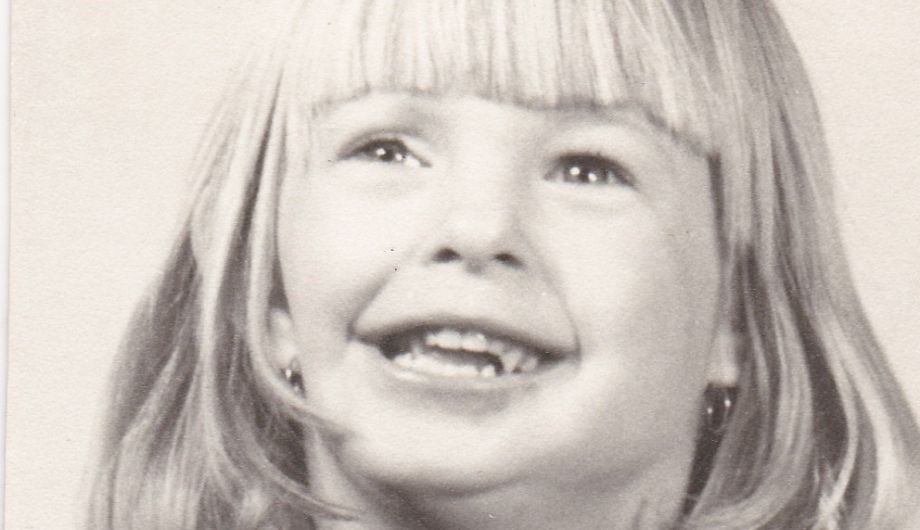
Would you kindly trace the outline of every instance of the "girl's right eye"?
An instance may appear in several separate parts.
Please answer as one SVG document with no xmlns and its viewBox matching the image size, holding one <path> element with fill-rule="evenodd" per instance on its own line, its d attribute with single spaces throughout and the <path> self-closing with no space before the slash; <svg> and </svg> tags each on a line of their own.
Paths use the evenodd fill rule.
<svg viewBox="0 0 920 530">
<path fill-rule="evenodd" d="M 351 151 L 346 156 L 347 159 L 351 159 L 388 164 L 399 164 L 414 168 L 423 167 L 427 165 L 419 158 L 405 145 L 403 141 L 396 139 L 378 139 L 363 144 Z"/>
</svg>

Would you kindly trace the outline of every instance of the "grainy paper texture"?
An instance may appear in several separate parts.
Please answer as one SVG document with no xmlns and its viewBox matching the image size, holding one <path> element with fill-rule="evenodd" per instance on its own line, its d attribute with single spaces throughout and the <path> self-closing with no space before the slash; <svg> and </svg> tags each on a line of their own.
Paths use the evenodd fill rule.
<svg viewBox="0 0 920 530">
<path fill-rule="evenodd" d="M 185 199 L 186 168 L 226 78 L 276 9 L 270 3 L 241 0 L 90 2 L 15 0 L 12 15 L 12 148 L 10 324 L 6 471 L 6 529 L 76 528 L 87 483 L 85 476 L 97 431 L 111 360 L 129 314 L 164 255 Z M 912 0 L 867 2 L 831 0 L 779 1 L 814 78 L 839 179 L 839 210 L 855 276 L 869 314 L 912 403 L 920 410 L 920 207 L 920 41 L 920 7 Z"/>
</svg>

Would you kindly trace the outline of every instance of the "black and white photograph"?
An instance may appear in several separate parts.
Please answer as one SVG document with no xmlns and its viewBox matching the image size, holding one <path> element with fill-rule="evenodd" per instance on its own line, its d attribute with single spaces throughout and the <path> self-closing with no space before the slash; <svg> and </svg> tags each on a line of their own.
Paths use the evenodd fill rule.
<svg viewBox="0 0 920 530">
<path fill-rule="evenodd" d="M 13 0 L 11 13 L 9 298 L 4 519 L 5 528 L 102 530 L 253 529 L 286 530 L 912 530 L 920 526 L 920 4 L 909 0 L 170 0 L 115 2 Z"/>
</svg>

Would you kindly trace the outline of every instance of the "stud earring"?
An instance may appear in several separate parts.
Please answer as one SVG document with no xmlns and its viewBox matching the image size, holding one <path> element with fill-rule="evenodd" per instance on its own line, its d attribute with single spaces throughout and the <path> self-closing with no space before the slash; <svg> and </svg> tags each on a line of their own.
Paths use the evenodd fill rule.
<svg viewBox="0 0 920 530">
<path fill-rule="evenodd" d="M 298 360 L 294 358 L 288 366 L 281 371 L 284 378 L 294 391 L 299 395 L 303 396 L 305 393 L 303 382 L 303 377 L 300 368 Z"/>
<path fill-rule="evenodd" d="M 707 431 L 713 435 L 719 435 L 723 434 L 732 411 L 737 391 L 736 387 L 728 387 L 711 385 L 706 388 L 704 395 L 705 417 L 705 426 Z"/>
<path fill-rule="evenodd" d="M 716 453 L 722 440 L 736 400 L 737 388 L 723 386 L 709 385 L 704 392 L 702 422 L 698 434 L 696 450 L 693 462 L 684 508 L 684 513 L 689 514 L 695 506 L 696 501 L 704 488 L 713 466 Z"/>
</svg>

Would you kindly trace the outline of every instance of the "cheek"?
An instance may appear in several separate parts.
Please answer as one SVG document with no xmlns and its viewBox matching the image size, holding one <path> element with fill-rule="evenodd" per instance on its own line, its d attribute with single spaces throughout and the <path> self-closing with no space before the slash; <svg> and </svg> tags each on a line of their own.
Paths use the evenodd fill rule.
<svg viewBox="0 0 920 530">
<path fill-rule="evenodd" d="M 687 247 L 671 237 L 660 221 L 645 212 L 624 216 L 604 230 L 581 231 L 581 237 L 553 237 L 566 243 L 556 250 L 556 275 L 578 334 L 583 358 L 582 384 L 586 398 L 604 400 L 613 412 L 609 417 L 633 426 L 632 432 L 655 436 L 671 428 L 683 430 L 694 420 L 695 404 L 705 385 L 710 343 L 714 329 L 718 286 L 714 247 L 710 243 Z"/>
<path fill-rule="evenodd" d="M 424 225 L 419 219 L 424 201 L 419 197 L 407 196 L 391 201 L 368 200 L 361 195 L 341 189 L 325 179 L 317 178 L 315 183 L 308 179 L 299 179 L 286 184 L 283 190 L 278 221 L 278 251 L 285 289 L 295 321 L 303 323 L 309 321 L 347 320 L 354 316 L 355 309 L 372 296 L 389 274 L 396 271 L 419 227 Z"/>
<path fill-rule="evenodd" d="M 354 272 L 367 269 L 371 256 L 379 261 L 385 258 L 383 234 L 374 234 L 375 225 L 367 221 L 372 212 L 361 211 L 339 194 L 318 194 L 305 184 L 299 183 L 285 188 L 279 214 L 278 242 L 280 261 L 287 291 L 295 296 L 306 291 L 318 291 L 319 296 L 342 291 L 337 288 L 343 280 L 354 279 Z"/>
<path fill-rule="evenodd" d="M 593 455 L 615 462 L 639 462 L 639 466 L 689 452 L 699 416 L 699 401 L 706 383 L 709 342 L 713 331 L 717 285 L 714 267 L 707 259 L 690 259 L 651 218 L 635 218 L 617 225 L 630 229 L 612 229 L 552 240 L 565 242 L 556 249 L 555 275 L 578 333 L 582 357 L 577 382 L 572 388 L 571 400 L 552 421 L 567 428 L 566 447 L 592 448 Z M 593 462 L 588 466 L 601 474 L 608 472 Z M 708 247 L 694 249 L 707 257 Z"/>
<path fill-rule="evenodd" d="M 565 243 L 554 252 L 558 257 L 555 272 L 578 332 L 582 348 L 588 351 L 609 350 L 648 361 L 664 356 L 675 362 L 684 357 L 691 361 L 690 351 L 704 347 L 713 330 L 718 282 L 711 244 L 685 245 L 669 235 L 652 216 L 639 212 L 618 220 L 607 229 L 591 231 L 581 230 L 579 238 L 558 233 L 551 239 Z"/>
</svg>

